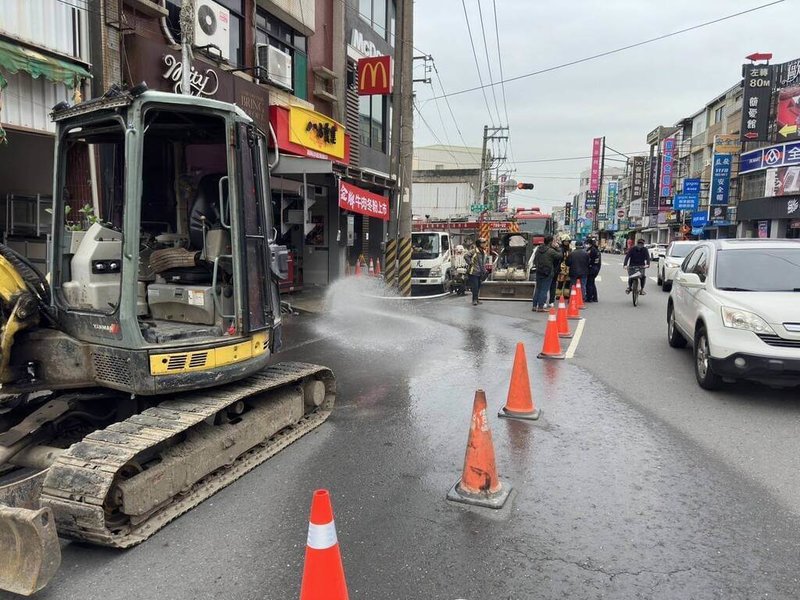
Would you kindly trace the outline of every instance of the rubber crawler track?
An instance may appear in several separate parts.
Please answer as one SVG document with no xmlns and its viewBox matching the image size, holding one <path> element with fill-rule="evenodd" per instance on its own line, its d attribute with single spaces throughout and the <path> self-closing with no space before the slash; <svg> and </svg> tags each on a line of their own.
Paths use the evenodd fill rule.
<svg viewBox="0 0 800 600">
<path fill-rule="evenodd" d="M 331 413 L 335 399 L 335 380 L 332 372 L 324 367 L 302 363 L 281 363 L 272 366 L 245 380 L 227 386 L 183 394 L 106 428 L 90 434 L 59 457 L 49 470 L 42 492 L 41 503 L 53 510 L 59 535 L 95 544 L 123 548 L 141 543 L 171 521 L 222 489 L 325 421 Z M 325 383 L 325 400 L 320 407 L 304 415 L 300 421 L 282 430 L 269 439 L 242 454 L 233 464 L 208 475 L 142 523 L 119 530 L 108 526 L 103 505 L 119 470 L 141 453 L 180 434 L 236 402 L 265 392 L 299 384 L 308 378 L 314 378 Z"/>
</svg>

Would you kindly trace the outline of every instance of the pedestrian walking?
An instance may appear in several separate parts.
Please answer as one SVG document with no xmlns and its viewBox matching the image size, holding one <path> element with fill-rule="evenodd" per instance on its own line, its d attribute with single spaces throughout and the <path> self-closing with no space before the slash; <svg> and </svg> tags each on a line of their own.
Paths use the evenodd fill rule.
<svg viewBox="0 0 800 600">
<path fill-rule="evenodd" d="M 544 312 L 546 309 L 551 288 L 551 284 L 556 274 L 556 264 L 562 259 L 562 254 L 557 245 L 554 245 L 553 236 L 549 235 L 544 238 L 544 242 L 536 249 L 536 253 L 534 259 L 534 263 L 536 278 L 534 294 L 532 300 L 533 304 L 532 311 L 539 312 Z"/>
<path fill-rule="evenodd" d="M 486 263 L 485 240 L 480 238 L 476 240 L 475 248 L 472 253 L 469 261 L 467 270 L 470 286 L 472 293 L 472 305 L 474 306 L 482 303 L 479 299 L 479 292 L 481 284 L 487 273 L 486 268 Z"/>
<path fill-rule="evenodd" d="M 598 294 L 595 280 L 601 269 L 601 253 L 598 248 L 596 239 L 590 237 L 589 242 L 589 248 L 588 252 L 589 258 L 589 268 L 586 289 L 586 302 L 598 302 Z"/>
<path fill-rule="evenodd" d="M 569 268 L 570 285 L 575 285 L 576 281 L 580 279 L 583 300 L 586 301 L 587 280 L 589 271 L 589 264 L 590 260 L 587 252 L 583 247 L 583 243 L 580 241 L 576 243 L 576 248 L 567 259 L 567 264 Z"/>
</svg>

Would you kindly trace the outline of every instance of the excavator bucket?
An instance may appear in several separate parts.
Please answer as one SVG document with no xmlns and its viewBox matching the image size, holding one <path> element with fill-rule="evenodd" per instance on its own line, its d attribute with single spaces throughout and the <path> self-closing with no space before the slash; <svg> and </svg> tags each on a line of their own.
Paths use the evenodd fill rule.
<svg viewBox="0 0 800 600">
<path fill-rule="evenodd" d="M 6 485 L 0 484 L 0 589 L 23 595 L 31 595 L 44 587 L 59 568 L 61 560 L 60 547 L 53 516 L 49 508 L 38 508 L 38 498 L 46 471 L 41 471 Z"/>
</svg>

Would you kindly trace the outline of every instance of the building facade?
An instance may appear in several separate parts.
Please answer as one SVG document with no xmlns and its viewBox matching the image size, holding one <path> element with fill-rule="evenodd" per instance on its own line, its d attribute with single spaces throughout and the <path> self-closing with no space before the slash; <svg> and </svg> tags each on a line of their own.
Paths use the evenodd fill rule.
<svg viewBox="0 0 800 600">
<path fill-rule="evenodd" d="M 46 271 L 47 241 L 51 225 L 49 209 L 52 195 L 54 138 L 55 127 L 50 118 L 50 110 L 57 102 L 78 100 L 89 94 L 92 69 L 89 33 L 89 15 L 87 10 L 54 0 L 5 0 L 0 17 L 0 204 L 0 229 L 2 241 L 27 257 L 42 270 Z M 93 205 L 92 189 L 73 181 L 72 207 L 76 212 L 85 204 Z"/>
<path fill-rule="evenodd" d="M 445 219 L 456 217 L 464 217 L 474 213 L 473 209 L 479 201 L 481 188 L 481 148 L 434 145 L 414 149 L 413 170 L 413 197 L 412 211 L 415 218 Z"/>
<path fill-rule="evenodd" d="M 191 28 L 194 37 L 189 94 L 238 104 L 273 141 L 272 197 L 278 241 L 290 247 L 292 275 L 283 287 L 285 291 L 308 285 L 326 285 L 345 273 L 348 261 L 380 256 L 396 191 L 389 157 L 391 121 L 390 96 L 359 96 L 357 65 L 358 58 L 394 54 L 395 0 L 195 0 Z M 0 197 L 49 195 L 52 178 L 52 127 L 48 113 L 55 103 L 99 97 L 113 85 L 132 87 L 144 81 L 150 89 L 182 94 L 181 0 L 86 0 L 73 6 L 60 0 L 11 0 L 13 17 L 0 19 L 0 84 L 3 106 L 0 119 L 14 153 L 0 147 Z M 76 197 L 91 203 L 96 185 L 90 172 Z M 47 176 L 20 181 L 26 169 L 19 166 L 37 161 Z M 24 53 L 44 55 L 38 63 Z M 39 66 L 17 68 L 25 60 Z M 88 156 L 87 170 L 95 157 Z"/>
</svg>

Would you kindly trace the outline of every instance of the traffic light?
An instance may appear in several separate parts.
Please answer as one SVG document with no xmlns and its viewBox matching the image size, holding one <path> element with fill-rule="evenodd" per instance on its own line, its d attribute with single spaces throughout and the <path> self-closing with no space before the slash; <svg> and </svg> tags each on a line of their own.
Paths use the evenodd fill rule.
<svg viewBox="0 0 800 600">
<path fill-rule="evenodd" d="M 523 190 L 530 190 L 534 189 L 534 184 L 532 183 L 525 183 L 521 182 L 517 184 L 517 189 Z"/>
</svg>

